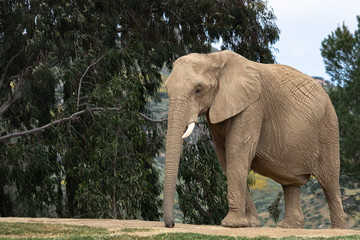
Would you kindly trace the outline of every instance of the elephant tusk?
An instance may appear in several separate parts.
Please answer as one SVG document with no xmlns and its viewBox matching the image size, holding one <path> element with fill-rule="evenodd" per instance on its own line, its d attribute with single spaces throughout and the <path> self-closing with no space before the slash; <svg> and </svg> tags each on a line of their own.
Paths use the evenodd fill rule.
<svg viewBox="0 0 360 240">
<path fill-rule="evenodd" d="M 187 129 L 183 136 L 181 137 L 184 139 L 188 137 L 193 131 L 195 127 L 195 123 L 194 122 L 189 124 Z"/>
</svg>

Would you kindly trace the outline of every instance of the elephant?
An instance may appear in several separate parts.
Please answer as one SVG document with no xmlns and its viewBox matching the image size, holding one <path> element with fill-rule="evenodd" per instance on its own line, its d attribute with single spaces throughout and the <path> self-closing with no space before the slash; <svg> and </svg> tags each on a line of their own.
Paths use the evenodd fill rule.
<svg viewBox="0 0 360 240">
<path fill-rule="evenodd" d="M 337 116 L 327 92 L 312 78 L 289 66 L 278 64 L 264 64 L 251 61 L 232 51 L 226 50 L 208 54 L 200 54 L 194 53 L 178 58 L 174 63 L 172 71 L 165 83 L 165 87 L 169 96 L 169 105 L 166 142 L 166 151 L 163 206 L 165 227 L 174 227 L 173 213 L 174 199 L 180 156 L 182 151 L 183 139 L 190 135 L 199 117 L 205 115 L 214 144 L 215 151 L 223 171 L 227 178 L 227 194 L 229 210 L 221 225 L 225 227 L 256 227 L 260 226 L 256 210 L 247 186 L 247 176 L 250 170 L 272 179 L 282 185 L 285 203 L 285 216 L 276 226 L 284 228 L 304 228 L 304 219 L 300 202 L 300 188 L 313 176 L 317 179 L 324 192 L 329 206 L 332 228 L 346 228 L 346 218 L 342 204 L 339 181 L 340 168 L 339 145 L 339 134 Z"/>
</svg>

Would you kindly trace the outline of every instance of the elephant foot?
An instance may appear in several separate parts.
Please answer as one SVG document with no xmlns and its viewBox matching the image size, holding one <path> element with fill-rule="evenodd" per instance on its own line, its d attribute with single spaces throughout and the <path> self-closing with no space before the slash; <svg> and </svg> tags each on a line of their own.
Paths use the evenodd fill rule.
<svg viewBox="0 0 360 240">
<path fill-rule="evenodd" d="M 345 215 L 343 214 L 342 214 L 337 216 L 339 216 L 336 220 L 335 217 L 332 219 L 331 218 L 332 228 L 342 229 L 346 229 L 348 228 Z"/>
<path fill-rule="evenodd" d="M 290 216 L 285 216 L 283 220 L 277 224 L 277 227 L 284 228 L 288 228 L 303 229 L 304 227 L 304 218 L 300 216 L 294 215 L 288 215 Z"/>
<path fill-rule="evenodd" d="M 348 229 L 348 227 L 346 223 L 347 222 L 341 222 L 339 223 L 334 223 L 332 224 L 332 228 L 341 229 Z"/>
<path fill-rule="evenodd" d="M 247 218 L 243 217 L 239 217 L 239 214 L 235 213 L 236 212 L 229 211 L 229 212 L 226 217 L 222 220 L 221 225 L 225 227 L 236 228 L 244 227 L 248 227 L 249 225 L 249 221 Z"/>
<path fill-rule="evenodd" d="M 248 226 L 251 227 L 260 227 L 260 222 L 256 214 L 256 216 L 251 216 L 253 215 L 249 216 L 247 214 L 246 218 L 248 219 Z"/>
</svg>

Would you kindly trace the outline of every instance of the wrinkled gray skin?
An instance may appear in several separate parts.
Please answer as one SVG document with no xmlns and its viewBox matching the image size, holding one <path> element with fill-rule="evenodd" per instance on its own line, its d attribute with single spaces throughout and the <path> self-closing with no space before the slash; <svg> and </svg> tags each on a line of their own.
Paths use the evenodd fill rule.
<svg viewBox="0 0 360 240">
<path fill-rule="evenodd" d="M 239 55 L 230 51 L 224 51 L 206 55 L 198 54 L 191 54 L 180 58 L 175 62 L 173 70 L 165 85 L 169 95 L 170 103 L 168 119 L 164 189 L 164 219 L 166 227 L 173 227 L 173 207 L 179 160 L 182 149 L 182 135 L 190 123 L 196 122 L 200 115 L 206 115 L 219 161 L 228 180 L 228 193 L 229 211 L 221 225 L 228 227 L 255 227 L 260 225 L 255 207 L 247 188 L 247 176 L 250 169 L 260 174 L 272 178 L 283 186 L 285 201 L 285 217 L 277 226 L 287 228 L 304 228 L 304 219 L 300 203 L 300 186 L 305 184 L 311 175 L 315 176 L 324 190 L 330 209 L 332 228 L 346 228 L 345 214 L 342 206 L 339 183 L 339 141 L 337 117 L 328 95 L 314 79 L 290 67 L 276 64 L 262 64 L 250 61 Z"/>
</svg>

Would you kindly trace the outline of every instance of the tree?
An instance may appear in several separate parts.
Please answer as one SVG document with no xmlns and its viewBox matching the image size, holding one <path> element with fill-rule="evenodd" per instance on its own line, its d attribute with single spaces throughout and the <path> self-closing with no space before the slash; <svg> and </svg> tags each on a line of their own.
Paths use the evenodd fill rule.
<svg viewBox="0 0 360 240">
<path fill-rule="evenodd" d="M 177 0 L 155 1 L 116 0 L 104 1 L 91 1 L 49 0 L 43 1 L 7 0 L 0 2 L 0 129 L 2 139 L 0 143 L 0 173 L 4 174 L 0 181 L 0 216 L 18 216 L 99 217 L 159 219 L 161 206 L 159 175 L 153 159 L 163 145 L 163 136 L 160 127 L 144 120 L 139 113 L 151 114 L 146 107 L 147 98 L 157 97 L 157 90 L 161 83 L 160 69 L 166 64 L 170 67 L 175 58 L 190 52 L 210 52 L 211 43 L 223 39 L 223 47 L 231 48 L 256 61 L 273 61 L 269 46 L 278 39 L 278 30 L 273 22 L 274 16 L 263 1 L 204 1 Z"/>
<path fill-rule="evenodd" d="M 135 8 L 134 3 L 121 1 L 96 2 L 90 1 L 62 1 L 1 1 L 1 20 L 1 74 L 0 97 L 1 135 L 28 130 L 34 130 L 57 119 L 67 119 L 67 122 L 33 135 L 3 141 L 0 146 L 1 156 L 1 172 L 5 174 L 1 181 L 1 201 L 0 212 L 2 216 L 14 215 L 21 216 L 77 216 L 133 218 L 140 214 L 145 219 L 159 219 L 159 209 L 161 202 L 158 198 L 161 187 L 153 160 L 162 145 L 162 140 L 157 127 L 146 122 L 139 116 L 139 112 L 147 112 L 145 106 L 147 98 L 155 95 L 160 82 L 160 75 L 158 70 L 166 60 L 160 50 L 154 51 L 154 41 L 142 42 L 142 32 L 149 26 L 143 25 L 126 27 L 126 22 L 130 22 L 141 16 L 147 19 L 150 12 Z M 85 111 L 94 107 L 117 110 L 101 112 Z M 88 113 L 71 118 L 81 112 Z"/>
<path fill-rule="evenodd" d="M 343 186 L 354 188 L 358 188 L 360 181 L 360 151 L 359 147 L 360 143 L 360 16 L 357 15 L 358 29 L 352 34 L 345 25 L 339 27 L 326 38 L 322 41 L 321 53 L 324 59 L 327 73 L 331 76 L 331 80 L 337 85 L 329 93 L 338 116 L 340 133 L 341 175 L 341 182 Z M 345 209 L 349 212 L 359 211 L 359 204 L 355 204 L 351 203 L 357 196 L 346 196 Z"/>
</svg>

